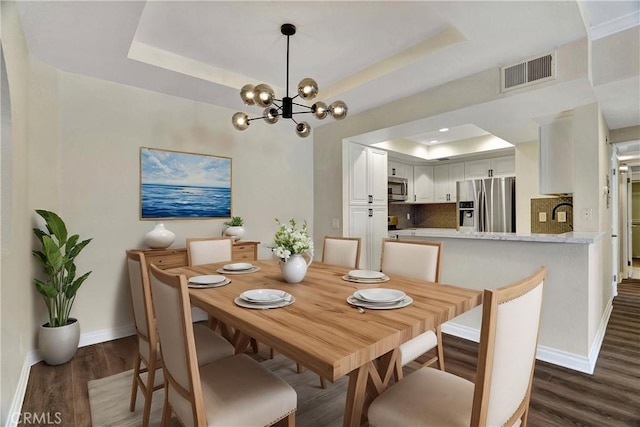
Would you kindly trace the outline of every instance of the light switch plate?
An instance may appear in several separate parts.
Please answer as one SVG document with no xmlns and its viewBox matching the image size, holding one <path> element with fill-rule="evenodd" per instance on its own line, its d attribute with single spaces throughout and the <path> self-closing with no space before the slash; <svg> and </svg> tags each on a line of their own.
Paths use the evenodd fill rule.
<svg viewBox="0 0 640 427">
<path fill-rule="evenodd" d="M 547 213 L 545 212 L 539 212 L 539 222 L 546 222 L 547 220 Z"/>
<path fill-rule="evenodd" d="M 566 212 L 558 212 L 558 222 L 563 223 L 567 221 L 566 216 Z"/>
</svg>

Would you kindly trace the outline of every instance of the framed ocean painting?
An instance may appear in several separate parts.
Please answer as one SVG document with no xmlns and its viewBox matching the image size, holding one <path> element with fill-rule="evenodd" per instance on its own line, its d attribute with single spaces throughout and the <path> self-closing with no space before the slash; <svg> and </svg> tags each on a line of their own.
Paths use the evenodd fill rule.
<svg viewBox="0 0 640 427">
<path fill-rule="evenodd" d="M 231 158 L 140 147 L 140 184 L 141 220 L 173 219 L 196 219 L 227 218 L 231 217 Z"/>
</svg>

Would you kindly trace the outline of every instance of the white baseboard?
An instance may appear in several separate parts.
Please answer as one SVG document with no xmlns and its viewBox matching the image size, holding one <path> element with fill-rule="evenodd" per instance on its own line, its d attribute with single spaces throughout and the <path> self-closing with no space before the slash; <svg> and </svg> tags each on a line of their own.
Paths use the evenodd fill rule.
<svg viewBox="0 0 640 427">
<path fill-rule="evenodd" d="M 538 344 L 536 359 L 556 365 L 564 367 L 584 373 L 593 374 L 606 329 L 612 310 L 612 300 L 610 300 L 602 317 L 599 328 L 591 344 L 591 348 L 588 356 L 584 356 L 571 353 Z M 455 323 L 450 321 L 442 325 L 442 332 L 461 338 L 475 342 L 479 342 L 480 330 Z"/>
<path fill-rule="evenodd" d="M 5 427 L 16 427 L 20 421 L 19 417 L 24 399 L 28 382 L 31 366 L 39 360 L 34 361 L 32 360 L 37 359 L 37 351 L 31 351 L 26 356 L 21 371 L 18 383 L 7 417 L 5 424 Z"/>
<path fill-rule="evenodd" d="M 125 325 L 114 328 L 100 330 L 81 334 L 79 345 L 79 347 L 82 347 L 113 340 L 137 334 L 134 323 L 129 325 Z"/>
</svg>

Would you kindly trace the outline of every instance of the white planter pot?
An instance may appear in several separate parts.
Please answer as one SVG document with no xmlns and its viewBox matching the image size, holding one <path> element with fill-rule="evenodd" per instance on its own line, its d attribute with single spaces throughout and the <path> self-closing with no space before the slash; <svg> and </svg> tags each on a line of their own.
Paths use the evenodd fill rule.
<svg viewBox="0 0 640 427">
<path fill-rule="evenodd" d="M 243 237 L 245 229 L 241 226 L 230 226 L 225 229 L 225 234 L 226 236 L 230 236 L 232 237 L 234 241 L 239 240 Z"/>
<path fill-rule="evenodd" d="M 163 223 L 158 223 L 151 231 L 146 234 L 144 240 L 146 245 L 153 249 L 164 249 L 170 246 L 174 241 L 175 237 L 174 233 L 166 229 Z"/>
<path fill-rule="evenodd" d="M 301 254 L 296 254 L 291 256 L 287 262 L 280 261 L 280 266 L 282 275 L 286 282 L 291 283 L 298 283 L 304 279 L 309 265 L 313 262 L 310 256 L 308 263 Z"/>
<path fill-rule="evenodd" d="M 40 327 L 38 338 L 39 348 L 40 355 L 47 364 L 52 365 L 59 365 L 67 362 L 72 359 L 76 352 L 78 347 L 80 336 L 80 326 L 77 319 L 69 318 L 69 324 L 59 327 L 47 327 L 48 323 Z"/>
</svg>

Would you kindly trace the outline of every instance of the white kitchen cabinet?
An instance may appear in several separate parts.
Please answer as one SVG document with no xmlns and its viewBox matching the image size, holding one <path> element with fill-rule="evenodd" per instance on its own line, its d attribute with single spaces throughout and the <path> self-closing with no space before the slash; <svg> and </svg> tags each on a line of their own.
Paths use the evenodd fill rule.
<svg viewBox="0 0 640 427">
<path fill-rule="evenodd" d="M 494 158 L 470 161 L 464 162 L 464 177 L 466 180 L 487 178 L 492 177 L 496 177 L 515 176 L 515 156 L 505 156 Z"/>
<path fill-rule="evenodd" d="M 350 143 L 348 148 L 349 170 L 349 204 L 367 205 L 374 204 L 387 204 L 387 151 L 364 146 L 358 144 Z"/>
<path fill-rule="evenodd" d="M 388 212 L 386 205 L 374 205 L 370 206 L 350 206 L 349 211 L 349 236 L 361 238 L 360 268 L 379 271 L 380 267 L 382 244 L 382 240 L 388 236 L 387 218 Z"/>
<path fill-rule="evenodd" d="M 574 158 L 573 121 L 572 115 L 567 115 L 549 122 L 542 123 L 539 129 L 540 148 L 539 161 L 539 190 L 540 194 L 566 194 L 573 193 L 574 189 Z"/>
<path fill-rule="evenodd" d="M 408 178 L 408 173 L 407 169 L 409 166 L 405 164 L 390 160 L 388 162 L 388 176 L 391 176 L 404 178 Z"/>
<path fill-rule="evenodd" d="M 434 196 L 435 202 L 441 203 L 444 202 L 456 202 L 456 182 L 464 180 L 465 176 L 465 163 L 457 163 L 455 164 L 451 164 L 434 166 Z"/>
<path fill-rule="evenodd" d="M 414 181 L 413 179 L 413 192 L 409 193 L 410 201 L 417 203 L 430 203 L 434 202 L 434 166 L 415 165 L 413 168 Z"/>
</svg>

